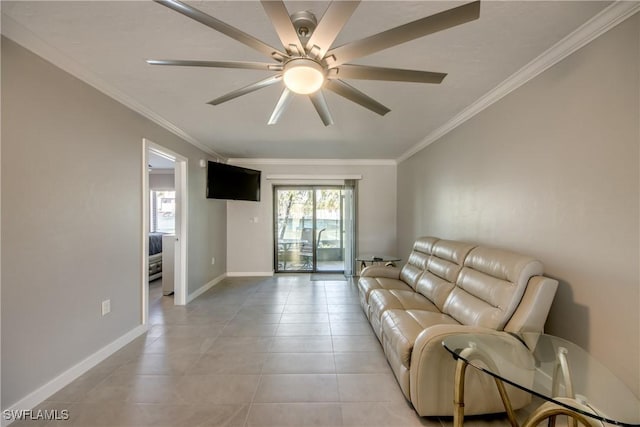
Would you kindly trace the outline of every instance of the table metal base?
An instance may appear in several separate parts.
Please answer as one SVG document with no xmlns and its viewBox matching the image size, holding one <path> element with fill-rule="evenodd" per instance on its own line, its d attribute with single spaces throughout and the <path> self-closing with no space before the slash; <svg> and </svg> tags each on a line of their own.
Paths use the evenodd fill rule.
<svg viewBox="0 0 640 427">
<path fill-rule="evenodd" d="M 544 420 L 548 420 L 548 427 L 554 427 L 557 415 L 564 415 L 570 418 L 570 427 L 576 427 L 578 423 L 588 427 L 597 427 L 603 425 L 596 420 L 553 402 L 547 401 L 532 412 L 521 427 L 535 427 Z M 458 358 L 455 373 L 454 408 L 454 427 L 462 427 L 464 422 L 464 391 L 465 375 L 468 364 L 465 360 Z M 503 382 L 499 379 L 494 377 L 495 382 L 502 400 L 507 416 L 512 427 L 520 427 Z M 576 403 L 575 399 L 567 398 L 561 398 L 566 400 L 570 400 Z"/>
</svg>

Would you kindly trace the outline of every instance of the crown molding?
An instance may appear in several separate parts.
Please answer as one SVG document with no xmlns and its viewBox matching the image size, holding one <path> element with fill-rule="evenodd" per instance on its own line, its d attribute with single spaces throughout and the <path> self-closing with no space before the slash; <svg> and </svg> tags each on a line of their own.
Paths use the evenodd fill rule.
<svg viewBox="0 0 640 427">
<path fill-rule="evenodd" d="M 298 166 L 302 165 L 307 166 L 396 166 L 397 162 L 392 159 L 289 159 L 265 158 L 261 159 L 257 158 L 229 158 L 227 163 L 234 164 L 245 164 L 268 165 L 283 165 Z"/>
<path fill-rule="evenodd" d="M 579 27 L 567 36 L 537 57 L 459 113 L 446 123 L 429 134 L 417 144 L 396 159 L 397 163 L 401 163 L 450 132 L 479 113 L 548 69 L 636 13 L 640 10 L 640 2 L 634 1 L 616 1 Z"/>
<path fill-rule="evenodd" d="M 202 143 L 168 120 L 141 104 L 136 100 L 115 88 L 71 58 L 45 41 L 9 16 L 3 13 L 1 31 L 3 35 L 17 43 L 61 69 L 139 114 L 153 122 L 206 153 L 214 157 L 225 158 L 214 151 L 209 147 Z"/>
</svg>

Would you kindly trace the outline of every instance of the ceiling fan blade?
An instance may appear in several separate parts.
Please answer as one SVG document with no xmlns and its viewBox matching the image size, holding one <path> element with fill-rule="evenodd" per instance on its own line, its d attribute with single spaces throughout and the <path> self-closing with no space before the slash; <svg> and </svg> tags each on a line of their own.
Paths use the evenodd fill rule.
<svg viewBox="0 0 640 427">
<path fill-rule="evenodd" d="M 376 80 L 389 81 L 428 83 L 434 83 L 439 84 L 446 77 L 447 73 L 441 73 L 425 71 L 400 69 L 379 67 L 361 65 L 343 64 L 337 70 L 336 77 L 343 79 Z"/>
<path fill-rule="evenodd" d="M 391 111 L 390 109 L 371 98 L 343 81 L 338 79 L 327 80 L 324 87 L 343 97 L 352 101 L 382 116 Z"/>
<path fill-rule="evenodd" d="M 248 34 L 232 26 L 178 0 L 153 0 L 158 3 L 199 22 L 266 55 L 280 60 L 287 56 L 275 48 Z"/>
<path fill-rule="evenodd" d="M 265 79 L 236 90 L 229 93 L 213 100 L 207 103 L 213 105 L 218 105 L 241 96 L 274 84 L 280 82 L 282 78 L 282 74 L 277 74 L 279 75 L 272 76 Z"/>
<path fill-rule="evenodd" d="M 306 50 L 318 58 L 323 58 L 325 54 L 331 47 L 337 36 L 360 3 L 360 1 L 332 1 L 308 41 L 306 46 Z"/>
<path fill-rule="evenodd" d="M 189 60 L 165 60 L 163 59 L 159 60 L 151 59 L 145 61 L 151 65 L 176 66 L 207 67 L 222 68 L 249 69 L 271 71 L 282 71 L 282 64 L 263 63 L 259 62 L 237 61 L 211 61 Z"/>
<path fill-rule="evenodd" d="M 272 125 L 277 123 L 284 112 L 290 103 L 293 97 L 293 93 L 289 89 L 285 87 L 279 99 L 269 120 L 267 125 Z"/>
<path fill-rule="evenodd" d="M 361 57 L 440 31 L 478 19 L 480 11 L 480 1 L 475 1 L 405 24 L 388 30 L 338 47 L 327 52 L 326 57 L 333 57 L 330 66 L 334 67 L 347 62 L 355 58 Z"/>
<path fill-rule="evenodd" d="M 280 40 L 288 53 L 303 55 L 305 51 L 294 27 L 285 5 L 281 0 L 262 0 L 261 2 L 265 10 L 272 22 Z"/>
<path fill-rule="evenodd" d="M 320 90 L 309 96 L 324 125 L 329 126 L 334 123 L 324 96 L 323 92 Z"/>
</svg>

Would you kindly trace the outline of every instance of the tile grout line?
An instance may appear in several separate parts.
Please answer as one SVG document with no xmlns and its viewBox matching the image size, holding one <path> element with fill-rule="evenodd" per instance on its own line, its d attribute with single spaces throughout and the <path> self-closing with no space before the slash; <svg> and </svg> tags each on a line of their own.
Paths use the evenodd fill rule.
<svg viewBox="0 0 640 427">
<path fill-rule="evenodd" d="M 260 370 L 256 387 L 253 393 L 247 409 L 247 411 L 243 425 L 244 427 L 248 427 L 249 419 L 252 410 L 254 405 L 255 399 L 261 384 L 263 380 L 264 372 L 266 362 L 269 358 L 272 353 L 268 352 L 267 359 L 263 363 Z M 287 293 L 287 297 L 284 305 L 278 321 L 276 329 L 273 336 L 271 336 L 271 341 L 268 350 L 272 349 L 274 344 L 274 340 L 282 320 L 283 315 L 286 307 L 287 302 L 291 293 L 291 286 Z"/>
</svg>

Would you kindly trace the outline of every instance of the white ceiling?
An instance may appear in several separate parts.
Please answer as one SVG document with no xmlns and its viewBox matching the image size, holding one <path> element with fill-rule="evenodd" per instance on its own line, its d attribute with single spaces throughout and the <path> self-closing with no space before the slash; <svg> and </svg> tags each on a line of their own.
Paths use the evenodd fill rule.
<svg viewBox="0 0 640 427">
<path fill-rule="evenodd" d="M 277 84 L 214 107 L 205 103 L 223 94 L 267 77 L 271 73 L 262 71 L 149 66 L 145 59 L 248 60 L 270 61 L 259 53 L 201 24 L 151 1 L 72 1 L 14 2 L 2 1 L 3 29 L 10 23 L 12 28 L 47 46 L 85 75 L 90 75 L 115 92 L 123 94 L 173 127 L 180 130 L 199 145 L 226 157 L 349 159 L 397 159 L 457 114 L 605 8 L 610 2 L 580 1 L 482 1 L 480 19 L 363 58 L 353 63 L 449 73 L 441 85 L 368 81 L 350 81 L 352 85 L 390 108 L 391 112 L 382 117 L 330 92 L 325 95 L 336 124 L 325 128 L 307 97 L 297 96 L 276 126 L 266 124 L 282 89 Z M 464 3 L 448 1 L 363 1 L 349 20 L 333 46 L 341 45 Z M 252 1 L 192 1 L 192 5 L 274 46 L 280 46 L 279 40 L 260 3 Z M 288 11 L 311 10 L 320 18 L 329 3 L 321 1 L 288 1 Z"/>
<path fill-rule="evenodd" d="M 162 170 L 171 169 L 175 169 L 175 161 L 167 158 L 168 157 L 161 156 L 152 151 L 149 151 L 148 156 L 148 162 L 149 168 L 154 170 L 158 169 Z"/>
</svg>

